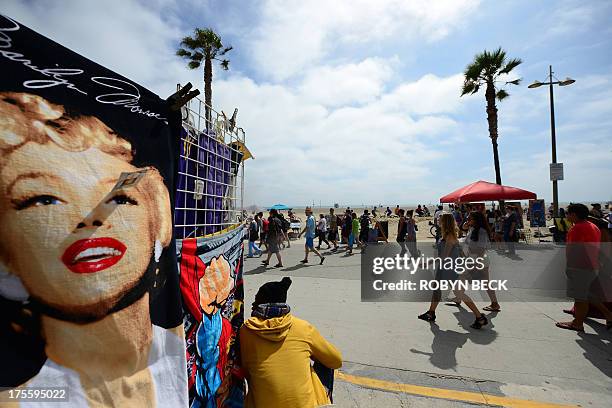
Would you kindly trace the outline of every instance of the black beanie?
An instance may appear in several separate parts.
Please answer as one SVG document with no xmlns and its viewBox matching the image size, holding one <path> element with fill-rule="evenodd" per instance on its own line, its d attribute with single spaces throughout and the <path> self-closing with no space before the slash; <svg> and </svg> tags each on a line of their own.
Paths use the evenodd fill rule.
<svg viewBox="0 0 612 408">
<path fill-rule="evenodd" d="M 287 292 L 292 282 L 289 277 L 285 277 L 279 282 L 268 282 L 261 286 L 258 291 L 256 295 L 254 304 L 256 305 L 268 303 L 286 303 L 287 297 Z"/>
</svg>

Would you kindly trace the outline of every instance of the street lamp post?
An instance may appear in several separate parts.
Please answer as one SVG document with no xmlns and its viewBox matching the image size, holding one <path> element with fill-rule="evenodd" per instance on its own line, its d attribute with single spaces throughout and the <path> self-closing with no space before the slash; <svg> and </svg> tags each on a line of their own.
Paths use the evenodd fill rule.
<svg viewBox="0 0 612 408">
<path fill-rule="evenodd" d="M 553 85 L 565 86 L 570 85 L 576 81 L 568 77 L 564 80 L 553 81 L 553 74 L 552 67 L 550 64 L 549 71 L 548 82 L 540 82 L 536 80 L 527 87 L 530 88 L 536 88 L 545 85 L 549 85 L 550 104 L 551 126 L 552 163 L 557 165 L 556 148 L 556 142 L 555 123 L 554 108 Z M 553 186 L 553 217 L 558 217 L 558 210 L 559 206 L 558 197 L 558 183 L 556 178 L 553 178 L 552 182 Z"/>
</svg>

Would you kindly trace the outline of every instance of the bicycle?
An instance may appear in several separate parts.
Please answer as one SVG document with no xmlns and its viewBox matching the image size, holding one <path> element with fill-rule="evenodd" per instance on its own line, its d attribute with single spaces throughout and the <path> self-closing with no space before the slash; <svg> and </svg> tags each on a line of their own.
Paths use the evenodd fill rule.
<svg viewBox="0 0 612 408">
<path fill-rule="evenodd" d="M 431 226 L 429 230 L 431 237 L 435 238 L 438 237 L 440 227 L 432 222 L 433 221 L 429 221 L 429 225 Z"/>
</svg>

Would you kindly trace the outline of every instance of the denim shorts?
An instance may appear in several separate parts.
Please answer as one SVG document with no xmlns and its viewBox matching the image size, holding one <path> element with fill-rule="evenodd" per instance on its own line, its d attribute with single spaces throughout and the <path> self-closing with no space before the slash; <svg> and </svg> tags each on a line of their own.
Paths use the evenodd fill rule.
<svg viewBox="0 0 612 408">
<path fill-rule="evenodd" d="M 310 248 L 314 248 L 314 238 L 310 237 L 306 237 L 306 247 Z"/>
</svg>

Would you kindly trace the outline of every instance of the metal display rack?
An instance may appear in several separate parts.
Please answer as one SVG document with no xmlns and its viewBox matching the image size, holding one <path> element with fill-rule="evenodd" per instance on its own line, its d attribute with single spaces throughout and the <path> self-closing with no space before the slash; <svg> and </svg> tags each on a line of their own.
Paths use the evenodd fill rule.
<svg viewBox="0 0 612 408">
<path fill-rule="evenodd" d="M 176 238 L 181 239 L 214 235 L 233 228 L 243 220 L 244 172 L 244 160 L 248 151 L 245 146 L 245 131 L 236 125 L 235 120 L 236 110 L 232 118 L 227 118 L 224 112 L 220 113 L 210 107 L 210 121 L 206 117 L 205 102 L 196 97 L 187 102 L 181 109 L 183 130 L 181 134 L 181 142 L 180 157 L 174 216 Z"/>
</svg>

